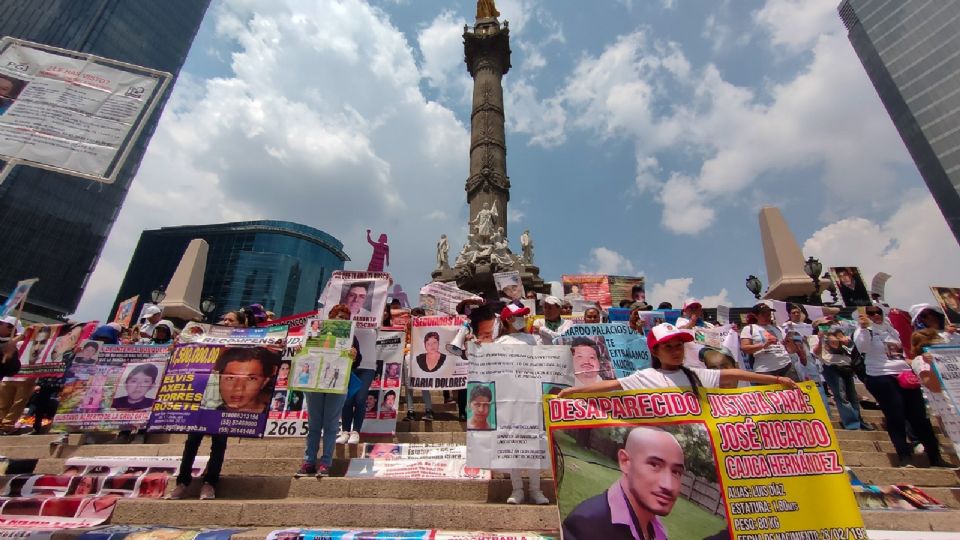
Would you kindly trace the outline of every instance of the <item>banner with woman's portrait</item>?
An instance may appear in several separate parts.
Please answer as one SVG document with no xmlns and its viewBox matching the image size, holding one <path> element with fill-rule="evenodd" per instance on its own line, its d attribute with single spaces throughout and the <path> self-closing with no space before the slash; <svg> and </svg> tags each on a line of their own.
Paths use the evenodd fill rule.
<svg viewBox="0 0 960 540">
<path fill-rule="evenodd" d="M 355 322 L 358 328 L 376 328 L 380 327 L 392 280 L 390 274 L 381 272 L 369 272 L 335 271 L 326 285 L 319 300 L 321 319 L 327 319 L 331 308 L 340 304 L 344 305 L 350 310 L 351 320 Z"/>
<path fill-rule="evenodd" d="M 156 397 L 148 424 L 148 432 L 196 433 L 217 434 L 242 437 L 261 437 L 265 430 L 270 403 L 273 396 L 282 356 L 286 347 L 287 325 L 258 328 L 239 328 L 190 323 L 183 330 L 180 341 L 173 351 L 163 382 Z"/>
<path fill-rule="evenodd" d="M 647 537 L 662 539 L 791 538 L 823 538 L 826 530 L 830 538 L 868 538 L 840 451 L 839 445 L 816 386 L 808 381 L 796 389 L 769 386 L 738 389 L 699 389 L 699 396 L 690 390 L 658 389 L 580 395 L 567 399 L 545 398 L 543 404 L 557 488 L 563 540 L 629 537 L 630 531 L 646 530 Z"/>
<path fill-rule="evenodd" d="M 447 346 L 455 339 L 465 320 L 462 316 L 415 317 L 412 323 L 410 364 L 409 369 L 409 389 L 443 390 L 462 389 L 466 387 L 469 370 L 469 362 L 461 356 L 454 355 L 448 351 Z"/>
<path fill-rule="evenodd" d="M 123 429 L 139 429 L 145 427 L 158 392 L 170 355 L 169 347 L 161 345 L 109 345 L 87 340 L 81 347 L 65 376 L 58 409 L 53 422 L 69 430 L 88 431 L 111 431 Z"/>
</svg>

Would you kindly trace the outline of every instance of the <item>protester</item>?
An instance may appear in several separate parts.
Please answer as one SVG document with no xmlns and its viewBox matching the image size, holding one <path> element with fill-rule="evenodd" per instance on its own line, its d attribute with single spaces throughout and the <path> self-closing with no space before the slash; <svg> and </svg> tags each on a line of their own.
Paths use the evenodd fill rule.
<svg viewBox="0 0 960 540">
<path fill-rule="evenodd" d="M 852 342 L 839 325 L 830 325 L 829 321 L 825 319 L 818 321 L 820 339 L 814 348 L 813 353 L 820 358 L 823 364 L 823 376 L 833 398 L 839 414 L 841 427 L 848 430 L 862 430 L 870 431 L 874 429 L 863 421 L 859 405 L 859 400 L 855 386 L 855 377 L 851 347 Z"/>
<path fill-rule="evenodd" d="M 17 336 L 17 328 L 18 322 L 16 318 L 7 316 L 0 325 L 0 344 L 2 351 L 3 380 L 0 384 L 0 435 L 6 435 L 20 433 L 16 425 L 23 413 L 35 388 L 35 381 L 29 378 L 16 376 L 20 369 L 20 358 L 16 347 L 18 340 L 23 338 Z M 49 336 L 50 328 L 42 325 L 34 325 L 33 330 L 35 340 L 45 342 L 49 337 L 37 336 L 44 332 Z M 40 354 L 41 350 L 33 352 L 35 356 Z"/>
<path fill-rule="evenodd" d="M 376 375 L 375 363 L 363 368 L 364 358 L 360 351 L 360 343 L 355 333 L 361 329 L 356 329 L 350 352 L 353 359 L 351 366 L 352 376 L 357 378 L 360 385 L 352 396 L 348 396 L 344 403 L 341 414 L 341 432 L 335 441 L 339 444 L 358 444 L 360 440 L 360 433 L 366 414 L 366 399 L 371 385 Z M 371 332 L 370 339 L 376 340 L 376 330 L 363 329 L 361 330 Z"/>
<path fill-rule="evenodd" d="M 935 329 L 927 328 L 914 332 L 911 339 L 911 348 L 918 353 L 911 362 L 911 367 L 920 380 L 924 390 L 924 395 L 929 405 L 939 418 L 942 430 L 948 437 L 954 445 L 955 452 L 960 452 L 960 414 L 948 396 L 944 393 L 939 379 L 932 370 L 933 358 L 932 354 L 924 349 L 930 346 L 946 344 L 944 340 Z"/>
<path fill-rule="evenodd" d="M 173 323 L 168 320 L 161 320 L 155 326 L 151 341 L 154 344 L 172 344 L 176 333 L 176 329 Z"/>
<path fill-rule="evenodd" d="M 584 324 L 598 324 L 602 322 L 602 310 L 598 307 L 590 307 L 585 310 L 584 315 Z"/>
<path fill-rule="evenodd" d="M 741 352 L 753 357 L 753 372 L 773 375 L 778 377 L 783 376 L 798 382 L 802 380 L 794 368 L 790 357 L 783 344 L 784 338 L 783 332 L 772 321 L 772 305 L 767 302 L 761 302 L 751 307 L 751 313 L 756 317 L 757 322 L 746 326 L 740 333 Z"/>
<path fill-rule="evenodd" d="M 143 311 L 139 326 L 140 339 L 148 343 L 152 338 L 156 324 L 162 320 L 162 311 L 160 307 L 155 305 L 148 305 Z"/>
<path fill-rule="evenodd" d="M 657 310 L 669 310 L 673 308 L 671 303 L 669 302 L 660 302 L 662 303 L 658 304 Z"/>
<path fill-rule="evenodd" d="M 296 474 L 297 477 L 311 476 L 322 477 L 328 476 L 338 435 L 338 425 L 343 411 L 346 398 L 346 394 L 307 392 L 306 397 L 308 416 L 308 426 L 303 463 Z M 351 316 L 350 308 L 343 304 L 337 304 L 331 308 L 327 318 L 333 320 L 350 320 Z M 323 443 L 322 454 L 318 464 L 317 457 L 321 442 L 321 436 Z M 350 354 L 355 359 L 358 351 L 352 347 Z"/>
<path fill-rule="evenodd" d="M 886 323 L 882 309 L 870 305 L 859 318 L 859 327 L 855 330 L 853 338 L 857 348 L 864 356 L 866 369 L 865 386 L 877 401 L 884 415 L 888 434 L 897 451 L 899 467 L 912 467 L 912 447 L 907 440 L 907 422 L 923 446 L 932 467 L 947 466 L 941 458 L 939 444 L 927 415 L 919 383 L 908 379 L 904 373 L 914 374 L 904 357 L 899 337 L 893 327 Z"/>
<path fill-rule="evenodd" d="M 696 327 L 713 327 L 713 325 L 704 321 L 702 304 L 698 301 L 694 299 L 689 299 L 684 305 L 682 309 L 681 315 L 677 320 L 675 324 L 678 328 L 685 329 L 692 329 Z"/>
<path fill-rule="evenodd" d="M 226 451 L 228 437 L 224 435 L 211 435 L 211 447 L 207 466 L 202 481 L 200 496 L 200 500 L 210 500 L 216 498 L 216 487 L 218 483 Z M 170 495 L 170 499 L 182 499 L 185 495 L 188 487 L 192 480 L 192 468 L 204 434 L 200 433 L 189 433 L 186 438 L 175 488 Z M 249 327 L 246 315 L 242 310 L 225 312 L 218 324 L 222 326 L 233 327 Z"/>
<path fill-rule="evenodd" d="M 561 316 L 563 311 L 564 302 L 555 296 L 545 296 L 542 302 L 543 319 L 538 319 L 533 323 L 532 333 L 539 336 L 543 343 L 548 345 L 553 343 L 573 324 L 568 320 L 563 320 Z"/>
<path fill-rule="evenodd" d="M 567 397 L 575 393 L 606 392 L 655 388 L 692 388 L 698 395 L 700 387 L 713 388 L 743 381 L 759 384 L 779 384 L 796 389 L 796 382 L 787 377 L 768 374 L 754 373 L 738 369 L 712 370 L 701 368 L 689 368 L 683 365 L 684 355 L 684 344 L 694 340 L 692 335 L 668 323 L 662 323 L 653 327 L 647 335 L 647 343 L 652 356 L 651 368 L 639 370 L 625 377 L 562 390 L 558 397 Z"/>
<path fill-rule="evenodd" d="M 957 327 L 949 322 L 939 306 L 928 304 L 917 304 L 912 306 L 909 311 L 912 326 L 914 330 L 921 330 L 927 328 L 936 330 L 944 344 L 960 344 L 960 332 L 957 331 Z M 920 351 L 913 350 L 913 354 L 919 354 Z"/>
</svg>

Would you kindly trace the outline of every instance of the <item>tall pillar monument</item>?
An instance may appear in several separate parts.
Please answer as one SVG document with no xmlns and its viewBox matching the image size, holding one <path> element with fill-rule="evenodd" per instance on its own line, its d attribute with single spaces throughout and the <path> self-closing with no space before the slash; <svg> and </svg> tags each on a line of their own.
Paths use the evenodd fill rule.
<svg viewBox="0 0 960 540">
<path fill-rule="evenodd" d="M 459 287 L 469 291 L 487 293 L 487 298 L 496 298 L 492 273 L 516 270 L 520 272 L 526 290 L 546 292 L 546 287 L 539 275 L 539 268 L 533 265 L 532 243 L 527 232 L 522 238 L 523 256 L 514 255 L 509 247 L 507 218 L 511 184 L 506 169 L 505 119 L 502 78 L 510 70 L 509 23 L 499 23 L 499 14 L 493 0 L 478 0 L 475 27 L 465 26 L 463 35 L 466 67 L 474 81 L 471 117 L 470 168 L 465 187 L 469 209 L 469 231 L 467 240 L 451 268 L 438 245 L 438 267 L 432 274 L 433 279 L 439 281 L 456 281 Z"/>
</svg>

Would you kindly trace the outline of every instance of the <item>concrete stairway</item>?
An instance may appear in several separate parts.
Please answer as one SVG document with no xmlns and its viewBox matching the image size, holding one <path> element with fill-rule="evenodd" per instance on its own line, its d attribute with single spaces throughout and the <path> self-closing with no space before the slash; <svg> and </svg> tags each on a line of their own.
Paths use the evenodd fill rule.
<svg viewBox="0 0 960 540">
<path fill-rule="evenodd" d="M 301 462 L 304 442 L 301 438 L 283 439 L 231 439 L 216 501 L 125 499 L 119 503 L 111 521 L 116 524 L 159 524 L 179 526 L 240 526 L 254 529 L 236 537 L 244 540 L 263 539 L 268 531 L 288 527 L 343 528 L 433 528 L 450 530 L 533 531 L 554 532 L 560 527 L 556 506 L 505 505 L 510 489 L 509 481 L 496 473 L 491 481 L 381 480 L 342 478 L 350 457 L 356 457 L 356 446 L 338 446 L 331 478 L 292 478 Z M 847 431 L 836 429 L 845 461 L 863 482 L 883 485 L 902 483 L 917 485 L 950 507 L 950 511 L 863 511 L 867 529 L 960 531 L 960 482 L 955 470 L 922 468 L 894 469 L 895 454 L 886 432 Z M 10 457 L 39 458 L 37 473 L 59 473 L 66 458 L 74 456 L 181 455 L 184 435 L 150 434 L 144 444 L 82 444 L 79 435 L 70 436 L 66 444 L 56 445 L 58 435 L 0 437 L 0 454 Z M 456 405 L 442 404 L 439 394 L 434 398 L 434 423 L 399 421 L 397 437 L 363 437 L 364 442 L 392 441 L 416 443 L 465 443 L 464 425 L 456 420 Z M 941 436 L 945 456 L 954 463 L 960 463 L 948 441 Z M 864 411 L 865 419 L 880 426 L 883 418 L 878 411 Z M 553 498 L 553 481 L 544 479 L 544 491 Z M 201 456 L 209 450 L 208 438 L 200 449 Z M 193 497 L 198 496 L 199 482 L 193 482 Z M 418 402 L 414 408 L 422 412 L 423 405 Z M 925 458 L 917 456 L 918 467 Z"/>
</svg>

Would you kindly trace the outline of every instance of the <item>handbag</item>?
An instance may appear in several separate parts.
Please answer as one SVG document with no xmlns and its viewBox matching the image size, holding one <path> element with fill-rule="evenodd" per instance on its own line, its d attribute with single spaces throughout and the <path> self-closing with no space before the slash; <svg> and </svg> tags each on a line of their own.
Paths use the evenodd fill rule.
<svg viewBox="0 0 960 540">
<path fill-rule="evenodd" d="M 346 395 L 348 401 L 352 399 L 357 393 L 361 388 L 363 384 L 361 380 L 355 373 L 351 372 Z"/>
<path fill-rule="evenodd" d="M 900 387 L 907 390 L 913 390 L 920 389 L 921 385 L 919 379 L 912 369 L 906 369 L 897 374 L 897 381 Z"/>
</svg>

